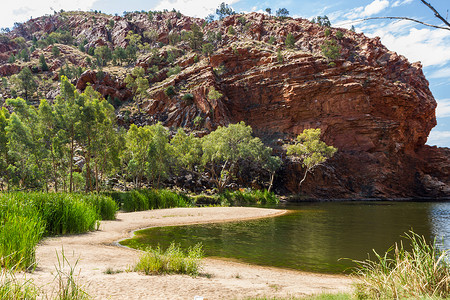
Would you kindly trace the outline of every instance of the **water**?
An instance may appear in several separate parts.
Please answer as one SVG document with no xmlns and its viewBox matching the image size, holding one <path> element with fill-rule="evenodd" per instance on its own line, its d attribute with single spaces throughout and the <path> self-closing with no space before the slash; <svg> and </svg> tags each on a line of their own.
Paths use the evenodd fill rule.
<svg viewBox="0 0 450 300">
<path fill-rule="evenodd" d="M 362 260 L 373 256 L 373 248 L 379 253 L 383 253 L 411 229 L 430 240 L 436 237 L 439 245 L 446 249 L 450 249 L 450 202 L 441 203 L 393 202 L 351 202 L 329 203 L 310 203 L 286 207 L 290 213 L 277 217 L 250 221 L 210 224 L 153 228 L 137 232 L 135 238 L 121 243 L 136 248 L 159 245 L 165 249 L 173 240 L 186 248 L 199 242 L 203 244 L 206 256 L 228 258 L 256 264 L 318 272 L 335 273 L 347 272 L 356 264 L 346 258 Z"/>
</svg>

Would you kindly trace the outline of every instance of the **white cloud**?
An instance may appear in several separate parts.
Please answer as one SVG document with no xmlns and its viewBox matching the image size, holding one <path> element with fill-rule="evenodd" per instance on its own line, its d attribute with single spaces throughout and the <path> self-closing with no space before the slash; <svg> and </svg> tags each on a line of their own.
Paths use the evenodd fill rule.
<svg viewBox="0 0 450 300">
<path fill-rule="evenodd" d="M 216 8 L 223 2 L 229 5 L 239 2 L 241 0 L 230 0 L 226 1 L 222 0 L 207 0 L 209 1 L 201 0 L 162 0 L 153 8 L 156 10 L 170 9 L 174 8 L 178 10 L 184 14 L 195 17 L 206 17 L 208 14 L 215 13 Z"/>
<path fill-rule="evenodd" d="M 436 111 L 436 117 L 439 118 L 450 117 L 450 99 L 443 99 L 439 100 L 436 100 L 438 104 Z"/>
<path fill-rule="evenodd" d="M 375 0 L 366 6 L 357 7 L 351 10 L 347 13 L 342 16 L 346 19 L 352 20 L 369 17 L 371 16 L 379 13 L 388 7 L 389 7 L 389 1 L 387 0 Z"/>
<path fill-rule="evenodd" d="M 442 68 L 438 70 L 433 72 L 426 77 L 436 79 L 443 78 L 450 78 L 450 67 L 446 68 Z"/>
<path fill-rule="evenodd" d="M 442 147 L 450 147 L 450 131 L 442 131 L 432 130 L 428 138 L 427 143 L 429 145 L 434 145 Z"/>
<path fill-rule="evenodd" d="M 420 60 L 424 67 L 444 65 L 450 61 L 450 32 L 444 30 L 423 28 L 422 29 L 410 28 L 411 23 L 407 21 L 397 21 L 383 27 L 379 25 L 378 29 L 372 32 L 364 31 L 369 37 L 379 36 L 382 42 L 387 48 L 405 56 L 412 62 Z"/>
<path fill-rule="evenodd" d="M 387 0 L 374 0 L 374 1 L 365 7 L 360 16 L 363 17 L 367 17 L 377 14 L 386 8 L 389 7 L 389 1 Z"/>
<path fill-rule="evenodd" d="M 3 1 L 1 10 L 0 11 L 0 27 L 11 27 L 16 22 L 25 22 L 31 17 L 38 17 L 53 12 L 53 10 L 58 11 L 62 9 L 67 11 L 72 10 L 89 10 L 92 6 L 92 4 L 97 0 L 21 0 L 17 0 L 15 1 Z"/>
<path fill-rule="evenodd" d="M 395 1 L 392 5 L 392 7 L 396 7 L 412 3 L 413 0 L 406 0 L 400 1 L 402 0 L 399 0 Z"/>
</svg>

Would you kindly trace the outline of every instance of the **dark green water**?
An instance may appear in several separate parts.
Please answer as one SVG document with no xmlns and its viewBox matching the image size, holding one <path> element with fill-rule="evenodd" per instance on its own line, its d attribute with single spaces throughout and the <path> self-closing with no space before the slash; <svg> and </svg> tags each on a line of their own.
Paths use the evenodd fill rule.
<svg viewBox="0 0 450 300">
<path fill-rule="evenodd" d="M 403 234 L 411 229 L 430 240 L 437 236 L 442 248 L 450 249 L 450 202 L 442 203 L 388 202 L 350 202 L 328 203 L 308 203 L 293 207 L 289 206 L 290 213 L 283 216 L 250 221 L 197 225 L 153 228 L 136 232 L 136 237 L 120 243 L 135 248 L 142 248 L 159 245 L 165 249 L 173 240 L 185 248 L 201 242 L 207 256 L 231 258 L 251 263 L 318 272 L 333 273 L 343 272 L 356 265 L 350 261 L 340 258 L 348 258 L 360 260 L 367 259 L 369 252 L 373 258 L 372 248 L 381 254 L 401 238 Z"/>
</svg>

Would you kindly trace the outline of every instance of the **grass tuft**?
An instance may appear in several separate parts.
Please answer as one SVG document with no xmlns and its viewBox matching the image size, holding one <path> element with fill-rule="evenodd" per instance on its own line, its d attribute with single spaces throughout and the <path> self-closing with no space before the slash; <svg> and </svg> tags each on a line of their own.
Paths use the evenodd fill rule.
<svg viewBox="0 0 450 300">
<path fill-rule="evenodd" d="M 0 275 L 0 299 L 5 300 L 28 299 L 36 299 L 39 292 L 33 282 L 29 280 L 25 280 L 21 281 L 16 278 L 14 274 L 14 270 L 10 269 L 2 269 Z"/>
<path fill-rule="evenodd" d="M 430 244 L 422 237 L 411 231 L 404 237 L 409 241 L 411 248 L 410 252 L 404 248 L 403 243 L 396 244 L 387 251 L 384 255 L 380 255 L 374 251 L 377 260 L 354 261 L 358 264 L 357 273 L 361 278 L 361 282 L 356 285 L 357 298 L 366 299 L 407 299 L 430 298 L 434 299 L 450 297 L 450 269 L 448 252 L 439 250 L 436 245 L 436 241 Z"/>
<path fill-rule="evenodd" d="M 179 245 L 172 243 L 166 251 L 163 251 L 159 246 L 156 248 L 148 248 L 141 256 L 138 262 L 134 267 L 134 271 L 143 272 L 147 275 L 154 274 L 185 274 L 193 276 L 197 276 L 199 273 L 199 262 L 203 255 L 202 245 L 198 244 L 193 247 L 188 249 L 186 255 L 181 249 Z"/>
<path fill-rule="evenodd" d="M 58 288 L 57 292 L 56 299 L 65 300 L 79 300 L 90 299 L 89 295 L 84 291 L 82 287 L 76 282 L 75 269 L 78 263 L 78 259 L 72 267 L 69 262 L 62 249 L 61 257 L 57 254 L 58 265 L 56 268 L 56 274 L 55 279 L 58 284 Z"/>
</svg>

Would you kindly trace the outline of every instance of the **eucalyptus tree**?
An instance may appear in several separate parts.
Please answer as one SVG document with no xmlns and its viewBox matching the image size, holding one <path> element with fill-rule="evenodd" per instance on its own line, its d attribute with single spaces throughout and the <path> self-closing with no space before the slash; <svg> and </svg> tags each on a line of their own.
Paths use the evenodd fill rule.
<svg viewBox="0 0 450 300">
<path fill-rule="evenodd" d="M 324 142 L 320 140 L 321 131 L 319 127 L 316 129 L 305 129 L 301 134 L 297 136 L 297 140 L 295 144 L 287 146 L 287 155 L 290 156 L 295 157 L 299 159 L 305 171 L 303 178 L 299 182 L 299 189 L 306 178 L 307 174 L 312 172 L 317 167 L 323 164 L 325 161 L 334 156 L 337 151 L 337 148 L 328 145 Z"/>
<path fill-rule="evenodd" d="M 19 73 L 19 74 L 13 76 L 11 80 L 16 87 L 17 88 L 22 91 L 24 96 L 27 101 L 30 94 L 37 90 L 37 85 L 36 80 L 31 71 L 29 67 L 24 67 Z"/>
<path fill-rule="evenodd" d="M 132 177 L 134 182 L 135 188 L 140 188 L 147 168 L 148 160 L 148 149 L 150 148 L 152 141 L 152 134 L 150 126 L 138 127 L 134 124 L 132 124 L 129 129 L 127 133 L 126 140 L 126 150 L 124 153 L 124 161 L 126 165 L 127 173 Z"/>
<path fill-rule="evenodd" d="M 120 165 L 120 161 L 119 157 L 125 146 L 124 137 L 123 132 L 117 129 L 116 122 L 116 118 L 113 106 L 103 99 L 98 101 L 94 101 L 95 114 L 96 118 L 96 125 L 94 139 L 92 145 L 96 183 L 96 192 L 100 191 L 101 184 L 105 175 L 109 175 L 112 171 L 117 169 Z"/>
<path fill-rule="evenodd" d="M 7 129 L 8 133 L 8 143 L 9 153 L 13 155 L 20 169 L 22 186 L 26 187 L 26 178 L 33 178 L 37 187 L 45 187 L 48 192 L 49 166 L 49 152 L 43 136 L 43 132 L 39 130 L 39 118 L 37 108 L 27 104 L 21 97 L 15 99 L 8 99 L 6 103 L 13 108 L 14 111 L 12 115 Z"/>
<path fill-rule="evenodd" d="M 145 70 L 141 67 L 135 67 L 131 73 L 127 75 L 124 81 L 127 85 L 127 88 L 131 89 L 134 93 L 135 97 L 138 101 L 141 100 L 147 96 L 148 96 L 147 90 L 149 87 L 149 83 L 147 79 L 145 77 Z"/>
<path fill-rule="evenodd" d="M 8 163 L 8 149 L 7 145 L 8 141 L 6 128 L 8 124 L 9 120 L 9 113 L 6 108 L 2 107 L 0 110 L 0 185 L 2 192 L 4 189 L 3 185 L 5 181 L 8 189 L 9 189 L 9 179 L 7 171 Z"/>
<path fill-rule="evenodd" d="M 216 186 L 219 192 L 222 192 L 226 186 L 234 176 L 240 167 L 239 162 L 244 160 L 255 163 L 262 164 L 267 158 L 272 150 L 264 145 L 260 139 L 252 136 L 252 128 L 243 122 L 235 124 L 231 124 L 226 127 L 219 126 L 216 130 L 207 135 L 202 138 L 202 165 L 208 170 L 212 180 Z"/>
<path fill-rule="evenodd" d="M 179 128 L 177 132 L 173 137 L 170 142 L 172 154 L 177 158 L 173 161 L 173 165 L 175 168 L 175 172 L 182 168 L 190 171 L 194 171 L 195 167 L 201 162 L 202 150 L 202 144 L 201 139 L 196 137 L 192 134 L 187 135 L 183 129 L 184 128 Z"/>
<path fill-rule="evenodd" d="M 69 81 L 66 76 L 62 76 L 60 86 L 60 95 L 57 96 L 54 103 L 56 116 L 56 121 L 60 129 L 58 133 L 61 140 L 65 140 L 69 144 L 68 149 L 69 192 L 73 192 L 73 186 L 74 158 L 76 146 L 76 141 L 77 131 L 76 127 L 79 121 L 79 112 L 80 106 L 78 93 L 73 85 Z"/>
</svg>

